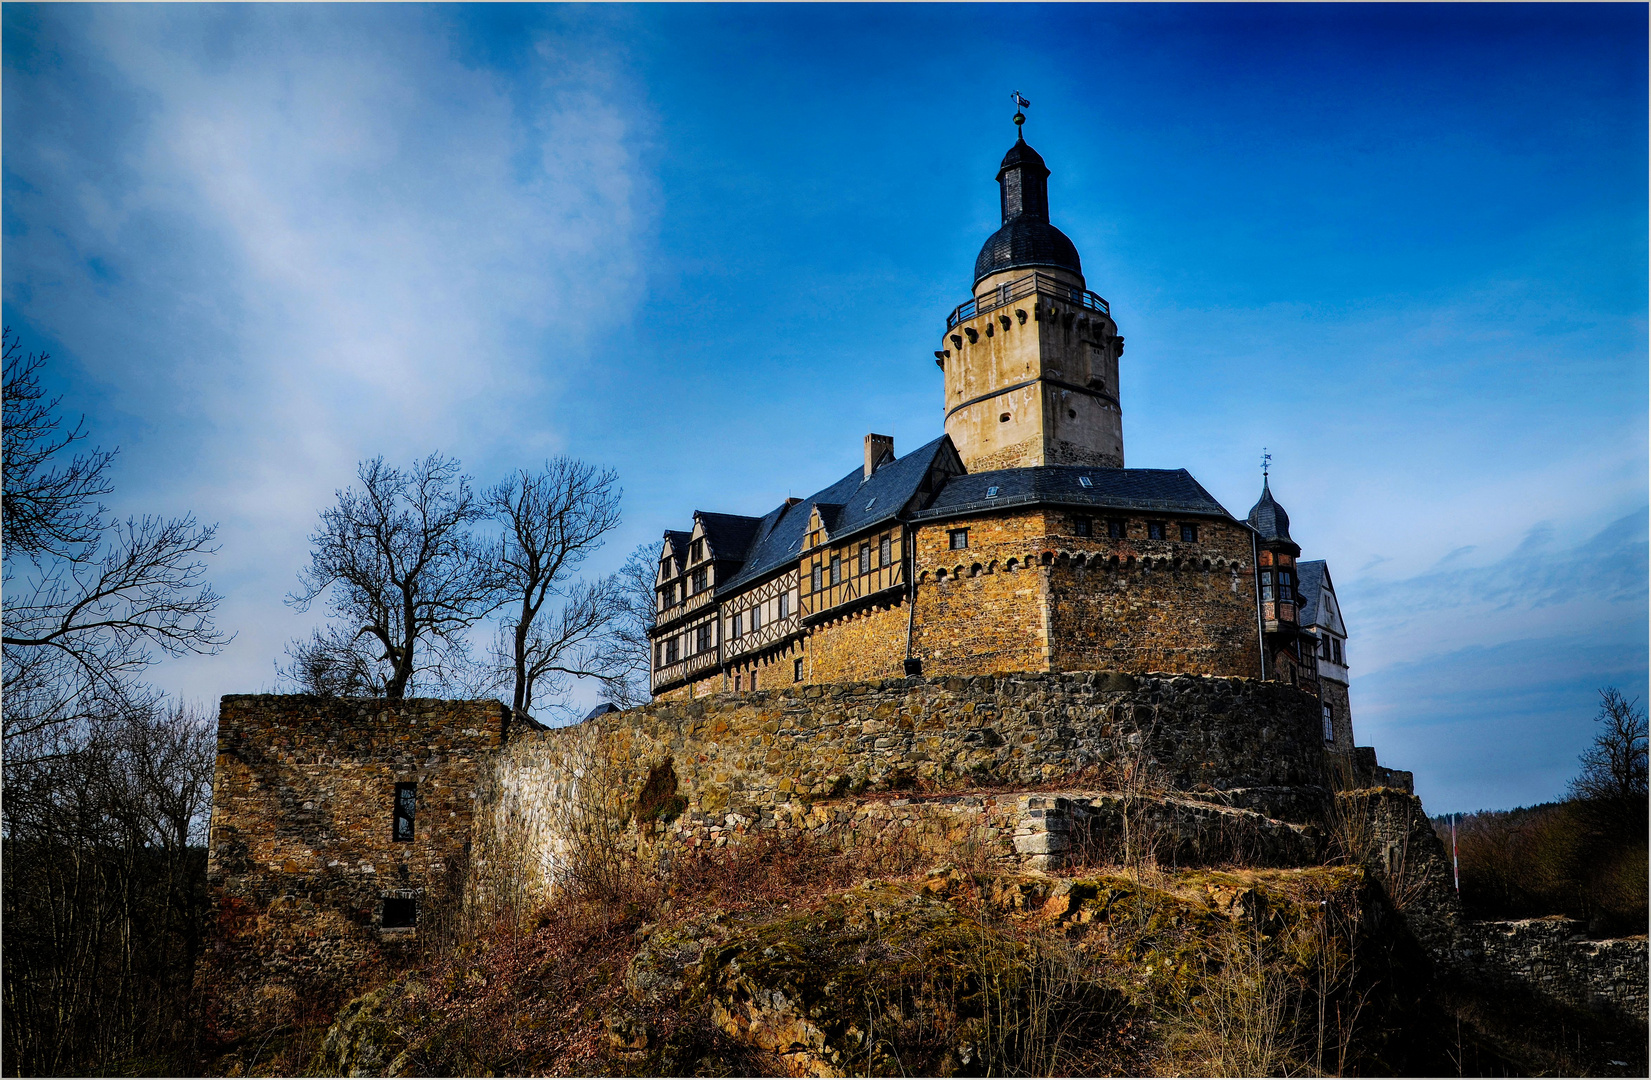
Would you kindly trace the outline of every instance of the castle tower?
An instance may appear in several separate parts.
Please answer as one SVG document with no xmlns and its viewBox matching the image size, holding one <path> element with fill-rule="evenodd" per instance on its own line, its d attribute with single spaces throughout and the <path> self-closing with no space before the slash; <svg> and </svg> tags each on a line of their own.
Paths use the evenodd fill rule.
<svg viewBox="0 0 1651 1080">
<path fill-rule="evenodd" d="M 1263 492 L 1246 519 L 1257 535 L 1257 563 L 1260 574 L 1259 599 L 1268 677 L 1316 691 L 1316 654 L 1310 633 L 1302 629 L 1300 622 L 1302 598 L 1299 590 L 1298 563 L 1301 550 L 1289 534 L 1289 516 L 1271 494 L 1269 478 L 1264 472 Z"/>
<path fill-rule="evenodd" d="M 936 362 L 944 369 L 945 427 L 969 472 L 1058 464 L 1124 467 L 1118 376 L 1123 344 L 1105 300 L 1086 289 L 1078 253 L 1072 241 L 1050 223 L 1047 184 L 1050 173 L 1041 156 L 1018 135 L 996 175 L 1001 191 L 1002 226 L 986 240 L 975 263 L 973 297 L 952 312 Z"/>
</svg>

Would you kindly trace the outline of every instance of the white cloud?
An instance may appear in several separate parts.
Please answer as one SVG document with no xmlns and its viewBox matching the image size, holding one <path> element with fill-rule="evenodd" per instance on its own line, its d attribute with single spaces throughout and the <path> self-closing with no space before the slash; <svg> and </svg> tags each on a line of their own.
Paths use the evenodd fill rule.
<svg viewBox="0 0 1651 1080">
<path fill-rule="evenodd" d="M 315 513 L 367 455 L 404 459 L 440 448 L 483 473 L 557 448 L 559 391 L 595 339 L 625 317 L 641 286 L 642 251 L 653 217 L 651 187 L 636 158 L 641 111 L 621 69 L 596 41 L 565 43 L 577 60 L 540 48 L 526 77 L 506 82 L 488 68 L 463 62 L 438 18 L 367 8 L 112 8 L 58 9 L 52 31 L 57 52 L 7 84 L 39 107 L 34 120 L 7 133 L 8 169 L 34 190 L 8 197 L 9 213 L 26 231 L 9 239 L 7 299 L 108 393 L 106 406 L 88 406 L 101 438 L 123 443 L 121 499 L 137 509 L 189 510 L 223 525 L 213 579 L 228 597 L 221 621 L 242 634 L 224 658 L 164 666 L 163 681 L 203 696 L 267 684 L 271 659 L 302 624 L 279 605 L 303 557 Z M 100 282 L 89 259 L 113 271 Z"/>
</svg>

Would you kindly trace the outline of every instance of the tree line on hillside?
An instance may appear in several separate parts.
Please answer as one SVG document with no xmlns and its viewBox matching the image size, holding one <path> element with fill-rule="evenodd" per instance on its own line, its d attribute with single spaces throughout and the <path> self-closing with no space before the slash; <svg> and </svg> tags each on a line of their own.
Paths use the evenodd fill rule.
<svg viewBox="0 0 1651 1080">
<path fill-rule="evenodd" d="M 1645 709 L 1613 687 L 1602 688 L 1595 739 L 1580 759 L 1580 772 L 1569 784 L 1568 800 L 1523 808 L 1434 818 L 1435 827 L 1449 851 L 1454 837 L 1462 901 L 1468 916 L 1478 919 L 1513 919 L 1560 915 L 1586 920 L 1590 934 L 1604 936 L 1646 933 L 1651 900 L 1648 894 L 1648 817 L 1647 718 Z"/>
<path fill-rule="evenodd" d="M 101 501 L 112 494 L 115 451 L 91 447 L 84 419 L 70 425 L 43 384 L 49 356 L 25 351 L 8 327 L 3 333 L 3 799 L 0 803 L 0 871 L 6 946 L 0 956 L 0 1073 L 27 1075 L 188 1072 L 198 1065 L 195 972 L 208 920 L 205 843 L 216 745 L 213 715 L 158 691 L 145 676 L 163 657 L 217 654 L 233 638 L 214 622 L 221 599 L 206 580 L 207 560 L 217 551 L 216 528 L 191 516 L 117 516 Z M 574 573 L 618 524 L 619 492 L 614 474 L 561 458 L 475 494 L 457 463 L 434 454 L 404 471 L 370 461 L 322 518 L 292 603 L 302 609 L 325 598 L 331 618 L 325 628 L 291 648 L 282 675 L 297 688 L 317 693 L 401 696 L 414 691 L 512 692 L 512 708 L 523 717 L 564 706 L 571 679 L 596 678 L 608 700 L 629 705 L 646 698 L 646 631 L 652 619 L 653 552 L 641 547 L 618 574 L 584 583 Z M 469 632 L 488 615 L 504 612 L 485 657 L 472 658 Z"/>
</svg>

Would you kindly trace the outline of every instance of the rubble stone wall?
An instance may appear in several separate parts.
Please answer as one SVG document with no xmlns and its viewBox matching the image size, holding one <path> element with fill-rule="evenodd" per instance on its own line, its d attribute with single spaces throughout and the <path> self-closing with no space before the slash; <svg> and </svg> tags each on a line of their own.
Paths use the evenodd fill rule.
<svg viewBox="0 0 1651 1080">
<path fill-rule="evenodd" d="M 312 1004 L 315 993 L 336 997 L 412 942 L 417 930 L 380 928 L 386 899 L 410 901 L 425 908 L 458 884 L 469 842 L 479 783 L 487 776 L 487 757 L 499 747 L 507 710 L 494 701 L 327 699 L 304 696 L 234 695 L 221 699 L 207 873 L 217 915 L 204 968 L 220 1025 L 230 1029 L 282 1019 L 282 1010 Z M 398 841 L 391 836 L 397 783 L 416 783 L 413 841 Z"/>
<path fill-rule="evenodd" d="M 1585 1009 L 1609 1013 L 1644 1025 L 1651 1005 L 1647 990 L 1648 950 L 1646 936 L 1589 941 L 1583 922 L 1560 917 L 1466 924 L 1456 963 L 1461 973 L 1492 985 L 1515 983 L 1544 996 Z"/>
<path fill-rule="evenodd" d="M 735 843 L 753 832 L 859 829 L 870 794 L 912 791 L 899 818 L 922 832 L 944 817 L 981 844 L 1015 847 L 1014 836 L 1051 831 L 1025 823 L 1031 814 L 996 810 L 998 803 L 945 802 L 952 796 L 919 794 L 967 787 L 1046 792 L 1066 784 L 1094 792 L 1068 818 L 1103 820 L 1116 810 L 1097 793 L 1131 787 L 1192 795 L 1190 806 L 1154 810 L 1174 835 L 1263 836 L 1254 851 L 1303 850 L 1318 842 L 1285 832 L 1321 820 L 1329 792 L 1315 699 L 1282 684 L 1191 676 L 1066 673 L 894 680 L 719 696 L 688 702 L 667 702 L 593 718 L 576 727 L 523 735 L 500 754 L 485 822 L 496 838 L 484 845 L 524 853 L 535 878 L 552 881 L 582 823 L 630 819 L 627 847 L 642 857 Z M 1016 855 L 1060 854 L 1072 828 L 1060 826 L 1061 838 L 1039 851 L 1019 845 Z M 1256 820 L 1218 817 L 1225 809 L 1253 811 Z"/>
</svg>

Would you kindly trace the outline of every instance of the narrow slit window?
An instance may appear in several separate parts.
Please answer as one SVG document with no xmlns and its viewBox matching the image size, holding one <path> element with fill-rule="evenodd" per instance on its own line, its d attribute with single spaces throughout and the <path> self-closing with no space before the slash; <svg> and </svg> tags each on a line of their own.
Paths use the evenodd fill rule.
<svg viewBox="0 0 1651 1080">
<path fill-rule="evenodd" d="M 812 565 L 811 574 L 811 591 L 816 592 L 820 591 L 822 584 L 822 572 L 820 563 L 816 563 Z"/>
<path fill-rule="evenodd" d="M 879 549 L 879 565 L 882 567 L 888 567 L 892 564 L 891 551 L 892 547 L 891 542 L 891 537 L 886 535 L 881 538 Z"/>
<path fill-rule="evenodd" d="M 416 783 L 398 783 L 395 785 L 392 839 L 397 842 L 412 842 L 415 838 Z"/>
<path fill-rule="evenodd" d="M 859 550 L 859 565 L 858 569 L 860 574 L 866 574 L 870 572 L 871 568 L 871 548 L 869 544 L 862 544 Z"/>
<path fill-rule="evenodd" d="M 841 557 L 833 555 L 830 564 L 830 583 L 835 586 L 842 581 Z"/>
<path fill-rule="evenodd" d="M 794 659 L 794 682 L 801 682 L 803 678 L 804 668 L 804 661 L 800 658 Z"/>
<path fill-rule="evenodd" d="M 779 593 L 777 601 L 777 617 L 782 620 L 788 618 L 790 614 L 789 591 Z"/>
</svg>

